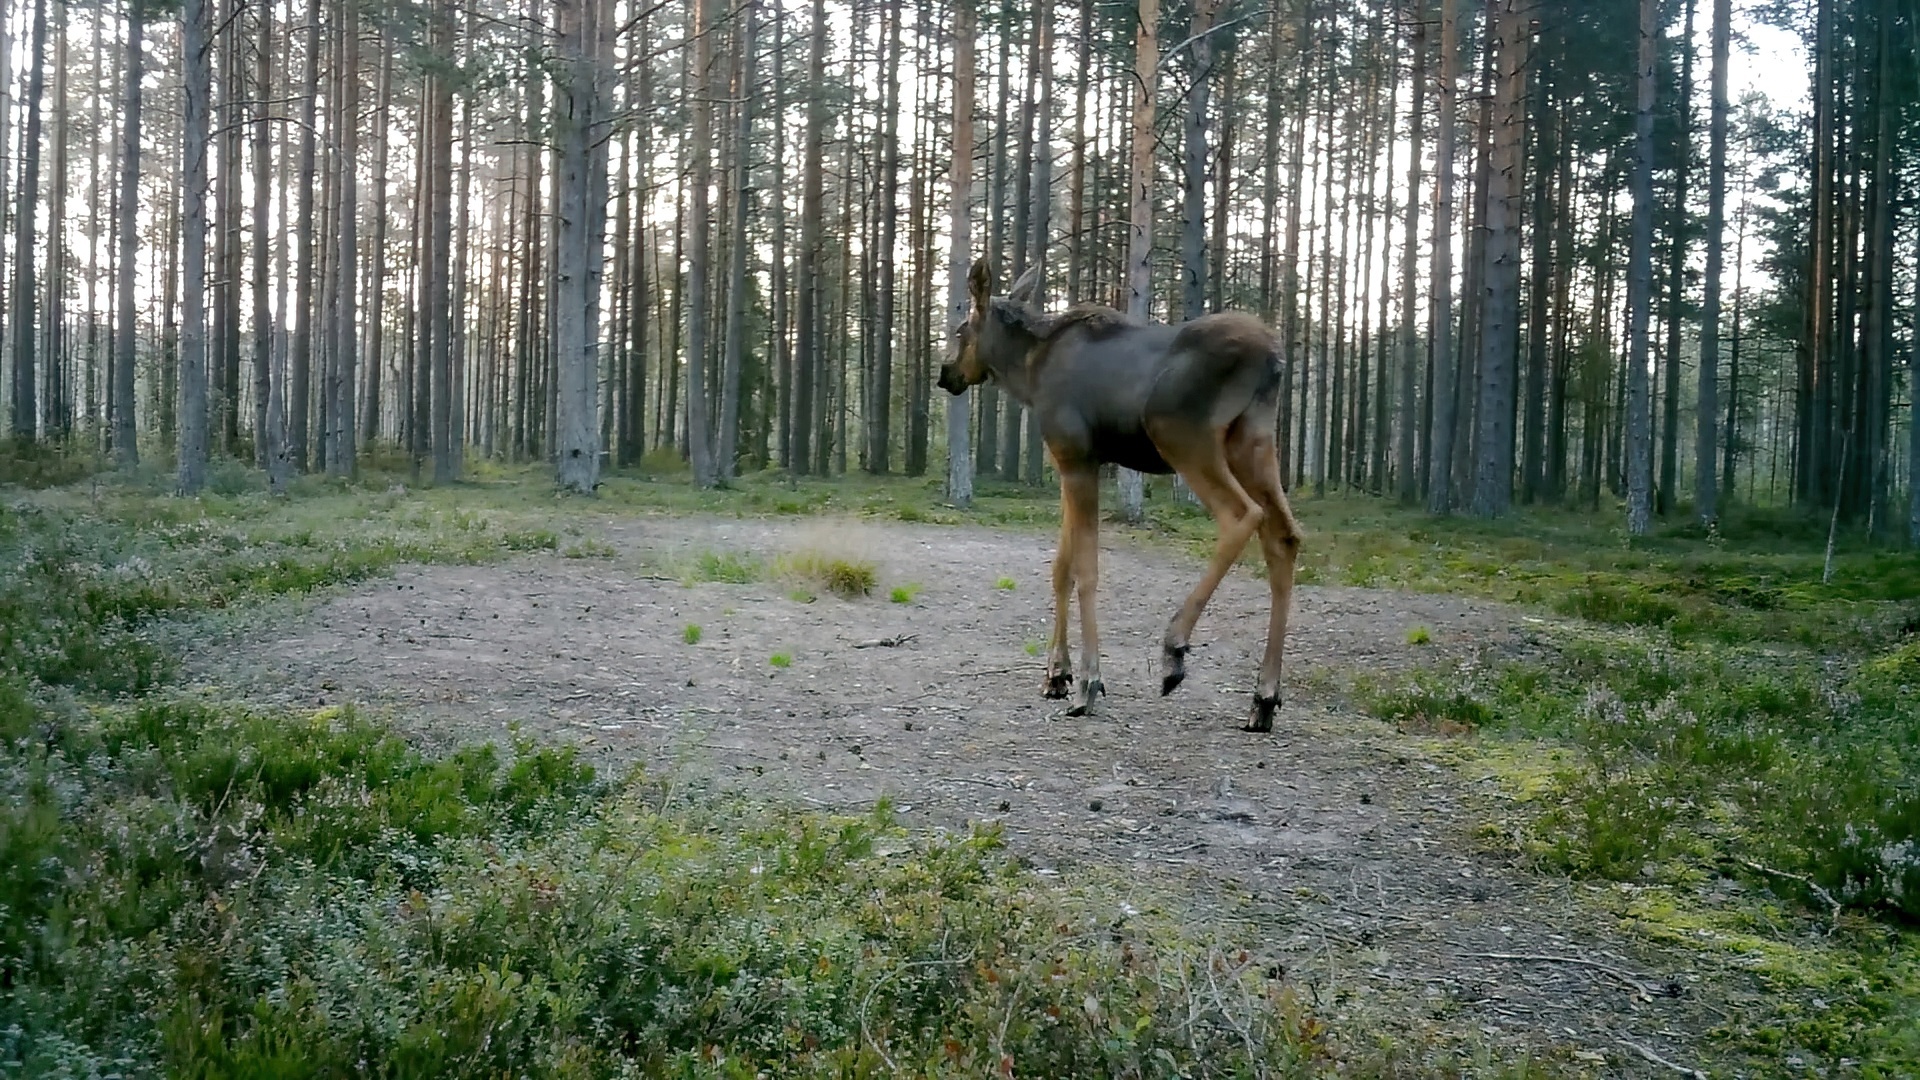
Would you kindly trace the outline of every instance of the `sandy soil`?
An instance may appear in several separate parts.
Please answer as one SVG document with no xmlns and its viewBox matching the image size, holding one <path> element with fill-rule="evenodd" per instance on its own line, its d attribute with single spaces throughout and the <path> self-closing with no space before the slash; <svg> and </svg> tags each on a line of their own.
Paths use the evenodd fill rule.
<svg viewBox="0 0 1920 1080">
<path fill-rule="evenodd" d="M 1255 944 L 1335 1015 L 1357 1009 L 1414 1028 L 1471 1035 L 1504 1046 L 1555 1044 L 1607 1075 L 1664 1075 L 1628 1043 L 1680 1060 L 1719 1015 L 1720 988 L 1685 957 L 1650 955 L 1607 925 L 1581 886 L 1513 868 L 1471 836 L 1498 808 L 1498 784 L 1449 765 L 1432 740 L 1402 734 L 1341 704 L 1338 688 L 1354 675 L 1527 649 L 1540 620 L 1492 603 L 1358 588 L 1298 588 L 1282 710 L 1272 736 L 1239 731 L 1263 642 L 1267 587 L 1253 572 L 1231 574 L 1196 630 L 1186 685 L 1161 699 L 1154 664 L 1163 624 L 1200 572 L 1199 559 L 1110 535 L 1103 537 L 1101 607 L 1107 693 L 1094 717 L 1068 718 L 1041 696 L 1041 646 L 1050 628 L 1050 539 L 1028 532 L 847 522 L 646 519 L 595 526 L 599 557 L 534 556 L 496 565 L 416 567 L 249 628 L 245 641 L 207 642 L 189 661 L 196 677 L 268 700 L 381 708 L 431 741 L 504 736 L 509 726 L 580 742 L 610 764 L 638 762 L 821 807 L 857 810 L 887 795 L 907 823 L 930 830 L 998 820 L 1013 848 L 1045 875 L 1096 874 L 1193 899 L 1193 910 Z M 796 599 L 791 581 L 683 585 L 676 570 L 703 552 L 733 552 L 764 561 L 806 550 L 873 560 L 882 585 L 870 599 Z M 911 604 L 889 603 L 889 587 L 919 585 Z M 1430 627 L 1432 644 L 1408 645 L 1412 627 Z M 698 645 L 683 640 L 688 623 L 703 628 Z"/>
</svg>

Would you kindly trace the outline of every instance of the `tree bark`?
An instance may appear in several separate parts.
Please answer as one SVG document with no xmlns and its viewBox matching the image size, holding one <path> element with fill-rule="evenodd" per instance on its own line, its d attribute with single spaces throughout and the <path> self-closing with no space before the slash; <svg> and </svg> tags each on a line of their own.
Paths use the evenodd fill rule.
<svg viewBox="0 0 1920 1080">
<path fill-rule="evenodd" d="M 744 318 L 746 303 L 746 277 L 749 252 L 746 236 L 750 182 L 751 141 L 753 125 L 753 106 L 757 93 L 753 76 L 757 7 L 749 0 L 735 16 L 742 21 L 738 46 L 742 58 L 739 85 L 736 91 L 737 106 L 729 248 L 729 271 L 721 399 L 721 417 L 717 467 L 719 479 L 730 479 L 736 474 L 739 451 L 739 419 L 743 356 L 745 351 Z"/>
<path fill-rule="evenodd" d="M 1907 479 L 1909 486 L 1909 541 L 1911 546 L 1920 548 L 1920 317 L 1912 320 L 1912 329 L 1908 360 L 1909 411 L 1909 436 Z M 1920 313 L 1920 275 L 1916 275 L 1913 310 Z M 1920 267 L 1920 239 L 1916 239 L 1915 265 Z"/>
<path fill-rule="evenodd" d="M 429 79 L 428 110 L 431 133 L 427 140 L 426 182 L 429 189 L 427 295 L 426 320 L 428 331 L 429 425 L 434 484 L 449 484 L 455 480 L 453 450 L 451 312 L 452 88 L 449 73 L 436 71 Z M 452 0 L 437 0 L 429 19 L 436 55 L 452 56 L 454 45 Z"/>
<path fill-rule="evenodd" d="M 890 472 L 892 380 L 896 313 L 897 190 L 899 181 L 899 154 L 898 120 L 900 112 L 901 8 L 899 0 L 888 0 L 887 37 L 882 61 L 885 102 L 880 143 L 879 237 L 877 259 L 878 290 L 873 384 L 869 399 L 872 413 L 867 418 L 869 471 L 878 474 Z"/>
<path fill-rule="evenodd" d="M 304 473 L 309 467 L 314 284 L 317 265 L 314 214 L 316 147 L 316 108 L 318 96 L 320 35 L 319 30 L 320 0 L 309 0 L 305 41 L 300 146 L 297 176 L 298 201 L 294 220 L 301 253 L 295 273 L 294 323 L 290 348 L 287 409 L 289 429 L 288 438 L 294 468 Z"/>
<path fill-rule="evenodd" d="M 686 425 L 694 483 L 701 487 L 713 487 L 719 479 L 708 420 L 708 402 L 705 378 L 708 355 L 708 299 L 711 240 L 710 216 L 712 103 L 715 88 L 711 75 L 714 52 L 712 44 L 716 32 L 709 21 L 708 0 L 692 0 L 688 33 L 692 41 L 692 74 L 688 85 L 690 124 L 688 131 L 689 221 L 686 320 Z"/>
<path fill-rule="evenodd" d="M 335 298 L 336 312 L 335 354 L 330 365 L 334 384 L 329 388 L 333 402 L 327 464 L 329 475 L 349 477 L 357 474 L 356 394 L 357 384 L 357 306 L 358 228 L 359 36 L 358 4 L 352 1 L 342 4 L 341 31 L 343 42 L 338 148 L 341 161 L 339 177 Z"/>
<path fill-rule="evenodd" d="M 1489 518 L 1504 515 L 1510 508 L 1514 463 L 1514 429 L 1519 271 L 1519 231 L 1522 149 L 1525 143 L 1526 79 L 1530 12 L 1523 0 L 1495 0 L 1497 16 L 1492 25 L 1497 53 L 1495 131 L 1492 137 L 1483 277 L 1486 300 L 1482 327 L 1478 423 L 1478 460 L 1473 505 L 1475 515 Z"/>
<path fill-rule="evenodd" d="M 1725 218 L 1726 160 L 1728 132 L 1728 77 L 1731 24 L 1731 0 L 1713 0 L 1710 143 L 1708 170 L 1709 196 L 1706 263 L 1699 349 L 1696 462 L 1695 511 L 1700 521 L 1709 525 L 1717 520 L 1718 371 Z"/>
<path fill-rule="evenodd" d="M 1681 72 L 1674 105 L 1674 186 L 1669 210 L 1667 286 L 1667 334 L 1665 354 L 1658 484 L 1655 492 L 1656 512 L 1664 518 L 1676 507 L 1678 495 L 1679 402 L 1682 336 L 1681 332 L 1685 303 L 1685 271 L 1690 228 L 1686 206 L 1692 155 L 1691 130 L 1692 65 L 1695 0 L 1685 0 L 1684 30 L 1680 38 Z"/>
<path fill-rule="evenodd" d="M 387 197 L 390 140 L 383 137 L 374 139 L 372 234 L 370 249 L 370 279 L 367 292 L 367 344 L 365 352 L 366 375 L 360 432 L 361 446 L 370 448 L 379 435 L 383 388 L 382 384 L 385 350 L 386 289 L 388 217 Z M 381 133 L 387 130 L 391 113 L 393 58 L 391 48 L 382 48 L 374 130 Z M 489 435 L 494 431 L 490 422 Z"/>
<path fill-rule="evenodd" d="M 947 297 L 947 328 L 949 335 L 966 322 L 971 312 L 967 280 L 971 242 L 971 175 L 974 146 L 974 38 L 976 30 L 975 0 L 955 0 L 953 120 L 952 153 L 950 167 L 950 238 Z M 948 398 L 946 409 L 947 441 L 947 499 L 961 509 L 970 506 L 973 493 L 973 459 L 969 445 L 970 392 Z"/>
<path fill-rule="evenodd" d="M 1440 31 L 1440 69 L 1437 87 L 1439 111 L 1436 129 L 1435 217 L 1432 228 L 1433 246 L 1431 279 L 1433 399 L 1428 472 L 1428 511 L 1437 514 L 1447 514 L 1452 508 L 1452 467 L 1455 405 L 1453 342 L 1453 270 L 1452 249 L 1453 211 L 1453 175 L 1458 71 L 1457 0 L 1442 0 Z"/>
<path fill-rule="evenodd" d="M 211 61 L 205 0 L 183 0 L 181 13 L 184 110 L 182 171 L 183 317 L 180 370 L 181 409 L 178 440 L 177 487 L 184 496 L 197 493 L 204 485 L 208 443 L 207 351 L 205 326 L 207 153 L 210 127 Z M 132 199 L 123 204 L 123 211 L 131 219 Z"/>
<path fill-rule="evenodd" d="M 252 219 L 255 241 L 251 279 L 253 333 L 252 350 L 256 461 L 266 472 L 272 492 L 284 492 L 290 463 L 285 447 L 284 420 L 273 376 L 273 343 L 279 331 L 269 299 L 270 261 L 273 246 L 268 242 L 272 171 L 272 92 L 273 20 L 270 6 L 259 9 L 259 40 L 255 64 L 253 155 L 254 184 Z"/>
<path fill-rule="evenodd" d="M 34 262 L 36 210 L 38 201 L 41 110 L 45 76 L 46 0 L 35 0 L 28 61 L 29 69 L 25 103 L 26 114 L 16 212 L 12 315 L 14 344 L 13 433 L 17 440 L 32 441 L 38 436 L 38 413 L 35 330 L 37 322 Z"/>
<path fill-rule="evenodd" d="M 1407 225 L 1400 255 L 1400 445 L 1395 455 L 1400 483 L 1400 502 L 1411 506 L 1419 497 L 1422 482 L 1413 451 L 1421 417 L 1419 402 L 1419 335 L 1415 330 L 1415 314 L 1419 308 L 1419 280 L 1414 270 L 1419 260 L 1419 232 L 1421 228 L 1421 153 L 1427 120 L 1427 0 L 1413 0 L 1413 108 L 1407 111 L 1407 123 L 1413 127 L 1409 140 L 1413 149 L 1407 158 Z"/>
<path fill-rule="evenodd" d="M 1647 367 L 1649 323 L 1652 286 L 1653 146 L 1657 39 L 1659 34 L 1657 0 L 1640 0 L 1634 169 L 1632 178 L 1633 214 L 1628 274 L 1629 296 L 1629 350 L 1627 376 L 1627 443 L 1628 529 L 1632 535 L 1644 535 L 1650 528 L 1652 510 L 1650 437 L 1652 423 L 1649 378 Z"/>
<path fill-rule="evenodd" d="M 1037 274 L 1032 303 L 1043 308 L 1047 305 L 1048 248 L 1051 229 L 1053 149 L 1051 139 L 1053 120 L 1053 0 L 1038 0 L 1035 13 L 1033 53 L 1039 86 L 1035 116 L 1033 175 L 1030 188 L 1031 208 L 1029 214 L 1030 248 L 1029 267 Z M 1027 409 L 1024 480 L 1036 486 L 1041 480 L 1045 458 L 1044 443 L 1038 416 Z"/>
<path fill-rule="evenodd" d="M 242 349 L 240 333 L 244 271 L 241 229 L 241 162 L 245 121 L 241 18 L 245 8 L 241 0 L 229 0 L 223 9 L 215 9 L 221 28 L 221 107 L 216 118 L 220 136 L 219 219 L 216 225 L 221 255 L 216 273 L 220 311 L 215 323 L 224 327 L 209 367 L 216 387 L 210 399 L 218 405 L 217 444 L 227 456 L 240 455 L 240 414 Z"/>
<path fill-rule="evenodd" d="M 814 0 L 810 53 L 806 140 L 803 163 L 800 251 L 798 273 L 798 301 L 794 401 L 790 468 L 801 475 L 813 471 L 812 437 L 816 420 L 815 389 L 822 363 L 821 258 L 823 214 L 823 147 L 826 127 L 825 70 L 827 51 L 827 28 L 824 0 Z"/>
<path fill-rule="evenodd" d="M 1158 0 L 1137 0 L 1134 100 L 1131 150 L 1129 254 L 1127 280 L 1127 314 L 1142 320 L 1150 316 L 1154 177 L 1153 172 L 1154 126 L 1158 72 Z M 1126 521 L 1139 522 L 1143 517 L 1143 477 L 1132 469 L 1118 469 L 1121 509 Z"/>
<path fill-rule="evenodd" d="M 1207 131 L 1214 50 L 1211 38 L 1218 0 L 1194 0 L 1189 31 L 1189 75 L 1191 82 L 1184 122 L 1182 229 L 1180 238 L 1182 311 L 1180 319 L 1195 319 L 1206 313 L 1207 253 L 1205 186 L 1209 160 Z"/>
<path fill-rule="evenodd" d="M 554 335 L 557 480 L 562 488 L 581 494 L 592 494 L 599 480 L 596 320 L 602 258 L 600 236 L 605 204 L 605 173 L 595 167 L 592 145 L 601 122 L 603 0 L 562 0 L 554 5 L 560 44 L 560 87 L 556 93 L 553 121 L 559 149 L 556 184 Z M 689 410 L 702 424 L 696 446 L 705 444 L 704 408 Z M 696 0 L 696 28 L 708 0 Z M 710 459 L 702 463 L 709 471 L 699 475 L 704 483 L 712 483 Z M 691 319 L 701 320 L 704 309 L 695 305 Z"/>
<path fill-rule="evenodd" d="M 138 225 L 137 205 L 140 158 L 141 84 L 144 76 L 142 0 L 133 0 L 129 8 L 125 69 L 125 91 L 122 134 L 119 214 L 114 218 L 118 253 L 117 312 L 114 347 L 112 441 L 116 463 L 125 468 L 138 464 L 135 412 L 135 337 Z"/>
</svg>

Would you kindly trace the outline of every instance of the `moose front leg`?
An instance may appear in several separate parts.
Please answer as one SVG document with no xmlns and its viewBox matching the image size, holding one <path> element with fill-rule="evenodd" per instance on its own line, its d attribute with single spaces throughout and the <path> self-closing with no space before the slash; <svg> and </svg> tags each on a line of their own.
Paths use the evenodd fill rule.
<svg viewBox="0 0 1920 1080">
<path fill-rule="evenodd" d="M 1070 596 L 1073 577 L 1074 545 L 1077 530 L 1071 502 L 1064 498 L 1066 483 L 1063 477 L 1063 520 L 1059 543 L 1053 567 L 1054 620 L 1043 686 L 1044 696 L 1050 699 L 1062 699 L 1069 695 L 1073 682 L 1072 664 L 1067 635 Z"/>
</svg>

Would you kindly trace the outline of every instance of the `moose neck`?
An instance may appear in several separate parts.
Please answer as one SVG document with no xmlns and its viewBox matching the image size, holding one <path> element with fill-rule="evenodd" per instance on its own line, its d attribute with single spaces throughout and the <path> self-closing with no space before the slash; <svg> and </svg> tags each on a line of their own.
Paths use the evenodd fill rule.
<svg viewBox="0 0 1920 1080">
<path fill-rule="evenodd" d="M 1004 391 L 1024 406 L 1031 407 L 1032 381 L 1030 377 L 1031 365 L 1034 354 L 1042 345 L 1041 340 L 1021 325 L 1001 318 L 991 347 L 981 349 L 980 358 Z"/>
</svg>

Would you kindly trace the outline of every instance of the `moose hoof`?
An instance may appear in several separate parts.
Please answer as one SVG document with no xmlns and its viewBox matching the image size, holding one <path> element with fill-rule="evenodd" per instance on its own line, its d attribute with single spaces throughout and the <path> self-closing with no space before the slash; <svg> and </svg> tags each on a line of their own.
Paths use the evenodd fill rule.
<svg viewBox="0 0 1920 1080">
<path fill-rule="evenodd" d="M 1180 686 L 1185 677 L 1184 659 L 1191 646 L 1180 646 L 1163 646 L 1162 667 L 1162 680 L 1161 695 L 1167 696 Z"/>
<path fill-rule="evenodd" d="M 1070 671 L 1059 672 L 1049 671 L 1045 678 L 1043 694 L 1048 699 L 1063 699 L 1068 697 L 1073 685 L 1073 677 Z"/>
<path fill-rule="evenodd" d="M 1267 733 L 1272 731 L 1274 715 L 1281 703 L 1281 697 L 1277 694 L 1271 698 L 1255 696 L 1247 723 L 1242 730 L 1257 733 Z"/>
<path fill-rule="evenodd" d="M 1091 712 L 1096 698 L 1104 694 L 1104 684 L 1099 678 L 1090 678 L 1082 681 L 1076 702 L 1065 711 L 1067 716 L 1084 716 Z"/>
</svg>

